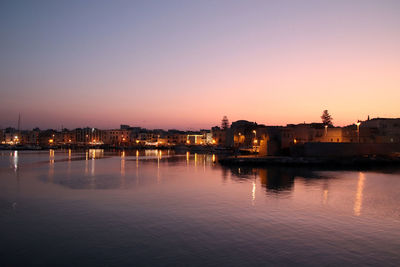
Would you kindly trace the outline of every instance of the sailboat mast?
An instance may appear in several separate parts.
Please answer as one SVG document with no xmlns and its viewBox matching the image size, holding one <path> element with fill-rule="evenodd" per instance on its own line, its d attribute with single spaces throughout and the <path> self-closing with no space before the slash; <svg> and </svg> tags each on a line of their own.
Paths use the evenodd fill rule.
<svg viewBox="0 0 400 267">
<path fill-rule="evenodd" d="M 18 134 L 20 131 L 20 127 L 21 117 L 19 112 L 18 121 Z"/>
</svg>

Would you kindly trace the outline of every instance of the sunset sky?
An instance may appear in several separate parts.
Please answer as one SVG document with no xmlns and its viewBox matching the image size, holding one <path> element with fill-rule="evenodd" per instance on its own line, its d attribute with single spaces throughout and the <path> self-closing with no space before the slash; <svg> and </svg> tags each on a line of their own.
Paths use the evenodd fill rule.
<svg viewBox="0 0 400 267">
<path fill-rule="evenodd" d="M 17 125 L 18 113 L 22 115 L 22 128 L 27 129 L 37 126 L 41 128 L 84 127 L 112 128 L 124 124 L 153 128 L 199 129 L 219 125 L 223 116 L 227 115 L 230 121 L 242 119 L 270 125 L 284 125 L 288 123 L 319 122 L 323 110 L 328 109 L 338 126 L 346 125 L 368 117 L 400 117 L 400 1 L 323 1 L 219 1 L 0 1 L 0 128 Z"/>
</svg>

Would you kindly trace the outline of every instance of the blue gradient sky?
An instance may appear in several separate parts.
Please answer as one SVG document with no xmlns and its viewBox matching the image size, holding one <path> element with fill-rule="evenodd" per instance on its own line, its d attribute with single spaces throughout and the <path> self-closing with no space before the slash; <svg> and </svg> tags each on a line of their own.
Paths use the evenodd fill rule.
<svg viewBox="0 0 400 267">
<path fill-rule="evenodd" d="M 400 117 L 400 1 L 299 1 L 0 1 L 0 93 L 0 126 L 16 126 L 19 111 L 22 115 L 22 128 L 75 127 L 90 126 L 104 128 L 117 127 L 121 123 L 152 128 L 199 129 L 219 124 L 223 114 L 231 120 L 246 119 L 270 125 L 318 121 L 323 109 L 329 109 L 336 125 L 345 125 L 368 116 Z"/>
</svg>

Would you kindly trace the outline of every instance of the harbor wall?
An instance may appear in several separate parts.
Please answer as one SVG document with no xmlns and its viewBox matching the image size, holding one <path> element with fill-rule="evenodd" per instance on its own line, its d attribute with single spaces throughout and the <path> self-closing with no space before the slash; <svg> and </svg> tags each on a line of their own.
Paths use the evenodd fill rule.
<svg viewBox="0 0 400 267">
<path fill-rule="evenodd" d="M 306 144 L 295 145 L 290 148 L 290 152 L 291 156 L 319 157 L 337 157 L 360 156 L 369 155 L 386 156 L 390 156 L 400 152 L 400 143 L 371 144 L 363 143 L 304 143 Z"/>
</svg>

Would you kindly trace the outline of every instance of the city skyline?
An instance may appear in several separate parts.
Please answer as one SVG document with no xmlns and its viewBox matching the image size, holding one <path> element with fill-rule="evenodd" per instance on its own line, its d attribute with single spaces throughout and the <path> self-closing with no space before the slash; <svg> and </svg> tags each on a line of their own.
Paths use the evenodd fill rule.
<svg viewBox="0 0 400 267">
<path fill-rule="evenodd" d="M 69 1 L 56 3 L 52 1 L 20 2 L 5 1 L 0 4 L 2 30 L 0 78 L 1 82 L 0 123 L 1 127 L 16 126 L 18 113 L 22 114 L 22 129 L 90 126 L 100 128 L 116 128 L 122 123 L 148 128 L 195 130 L 219 125 L 222 116 L 227 115 L 230 121 L 244 119 L 267 125 L 284 125 L 292 123 L 319 122 L 322 110 L 328 109 L 336 126 L 344 126 L 369 117 L 400 117 L 398 103 L 400 96 L 400 20 L 398 16 L 400 1 L 338 1 L 332 2 L 310 1 L 250 1 L 228 1 L 188 3 L 176 1 L 166 3 L 146 2 Z"/>
<path fill-rule="evenodd" d="M 218 122 L 214 124 L 209 124 L 212 126 L 198 127 L 200 128 L 187 127 L 183 126 L 182 128 L 174 127 L 165 128 L 154 126 L 156 127 L 145 127 L 144 125 L 127 123 L 114 123 L 115 126 L 102 128 L 95 125 L 79 125 L 75 127 L 69 127 L 63 124 L 57 125 L 53 127 L 40 127 L 37 125 L 33 127 L 24 127 L 23 120 L 21 114 L 18 114 L 17 120 L 10 125 L 0 125 L 0 129 L 4 129 L 9 128 L 19 129 L 22 131 L 26 130 L 30 130 L 38 128 L 41 130 L 58 130 L 69 129 L 67 130 L 82 128 L 91 128 L 102 129 L 107 130 L 118 129 L 123 126 L 126 126 L 131 128 L 134 127 L 151 130 L 168 130 L 191 131 L 198 131 L 214 127 L 218 127 L 222 128 L 221 124 L 225 116 Z M 245 121 L 258 124 L 258 125 L 273 126 L 278 126 L 282 127 L 290 125 L 307 124 L 324 124 L 322 117 L 320 115 L 319 119 L 312 121 L 301 121 L 297 122 L 278 125 L 279 124 L 274 125 L 262 123 L 245 119 L 233 120 L 231 121 L 227 116 L 228 122 L 228 128 L 232 122 L 241 121 Z M 368 116 L 369 117 L 358 120 L 346 125 L 334 125 L 334 120 L 332 117 L 332 127 L 343 127 L 347 126 L 356 125 L 358 121 L 363 121 L 373 119 L 399 119 L 396 118 L 372 117 Z M 142 124 L 146 124 L 145 122 Z"/>
</svg>

